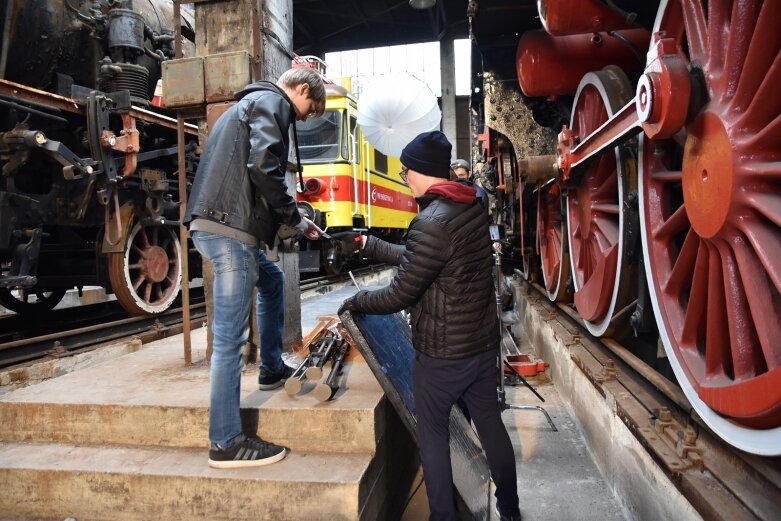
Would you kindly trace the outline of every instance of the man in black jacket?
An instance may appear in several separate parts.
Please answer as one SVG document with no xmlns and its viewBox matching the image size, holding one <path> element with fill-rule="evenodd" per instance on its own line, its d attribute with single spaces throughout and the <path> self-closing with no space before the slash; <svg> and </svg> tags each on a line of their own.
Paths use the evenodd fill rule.
<svg viewBox="0 0 781 521">
<path fill-rule="evenodd" d="M 278 228 L 282 225 L 313 240 L 319 238 L 321 231 L 314 223 L 300 216 L 294 198 L 288 194 L 285 179 L 289 154 L 289 128 L 295 121 L 323 115 L 325 104 L 325 91 L 322 79 L 314 69 L 294 68 L 284 73 L 276 84 L 266 81 L 252 83 L 236 94 L 238 102 L 222 115 L 211 130 L 202 155 L 185 214 L 194 243 L 199 252 L 213 263 L 213 349 L 210 372 L 209 465 L 218 468 L 228 468 L 263 465 L 284 459 L 286 452 L 285 448 L 242 434 L 240 411 L 241 350 L 249 335 L 249 316 L 254 286 L 258 286 L 258 318 L 261 334 L 261 385 L 282 382 L 291 372 L 281 360 L 281 328 L 284 321 L 283 280 L 281 270 L 265 259 L 264 248 L 273 248 Z M 274 326 L 279 329 L 271 354 L 264 333 Z M 271 314 L 277 317 L 275 325 L 259 319 Z M 259 278 L 259 269 L 265 275 Z"/>
<path fill-rule="evenodd" d="M 363 255 L 398 265 L 397 274 L 388 286 L 374 291 L 361 291 L 345 301 L 340 309 L 363 314 L 388 314 L 410 308 L 413 344 L 416 351 L 413 369 L 413 389 L 417 419 L 417 435 L 429 502 L 431 521 L 457 519 L 454 499 L 449 449 L 449 416 L 452 406 L 461 398 L 468 408 L 485 452 L 496 487 L 497 507 L 503 520 L 520 520 L 513 448 L 500 414 L 497 397 L 497 360 L 500 341 L 492 272 L 493 264 L 487 214 L 476 198 L 474 188 L 449 180 L 451 145 L 440 131 L 420 134 L 401 151 L 402 177 L 416 198 L 420 211 L 408 228 L 405 245 L 393 245 L 373 237 L 363 239 Z"/>
</svg>

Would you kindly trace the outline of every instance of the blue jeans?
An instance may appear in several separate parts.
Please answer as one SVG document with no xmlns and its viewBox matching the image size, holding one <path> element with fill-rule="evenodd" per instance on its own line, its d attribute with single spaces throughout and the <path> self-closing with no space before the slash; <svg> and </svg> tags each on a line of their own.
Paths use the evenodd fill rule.
<svg viewBox="0 0 781 521">
<path fill-rule="evenodd" d="M 283 349 L 283 339 L 285 316 L 284 287 L 284 274 L 281 268 L 275 263 L 268 260 L 263 250 L 258 248 L 258 261 L 259 277 L 256 285 L 258 290 L 256 306 L 257 323 L 260 340 L 260 355 L 261 359 L 260 370 L 264 372 L 279 373 L 284 369 L 284 363 L 281 356 Z"/>
<path fill-rule="evenodd" d="M 211 361 L 210 382 L 209 439 L 222 447 L 227 447 L 242 432 L 240 413 L 240 380 L 242 364 L 242 348 L 249 338 L 249 319 L 253 287 L 257 286 L 266 296 L 258 307 L 258 319 L 270 324 L 264 335 L 273 346 L 274 333 L 279 332 L 278 348 L 272 347 L 271 351 L 278 349 L 277 356 L 281 365 L 281 335 L 284 325 L 283 279 L 281 270 L 268 261 L 259 248 L 221 235 L 195 230 L 192 234 L 194 244 L 199 253 L 213 263 L 214 280 L 213 287 L 213 314 L 211 326 L 213 335 L 213 349 Z M 263 279 L 269 278 L 272 282 L 258 281 L 259 264 L 263 264 Z M 265 275 L 272 271 L 266 264 L 270 264 L 280 272 L 270 277 Z M 271 357 L 262 355 L 263 360 Z M 276 320 L 272 322 L 265 317 Z M 258 303 L 262 300 L 259 294 Z"/>
</svg>

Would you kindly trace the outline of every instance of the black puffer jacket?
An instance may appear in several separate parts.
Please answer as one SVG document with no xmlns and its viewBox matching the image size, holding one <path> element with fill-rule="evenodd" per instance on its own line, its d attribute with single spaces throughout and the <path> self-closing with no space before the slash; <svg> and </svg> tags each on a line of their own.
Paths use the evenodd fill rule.
<svg viewBox="0 0 781 521">
<path fill-rule="evenodd" d="M 466 357 L 497 348 L 499 344 L 499 329 L 492 273 L 493 265 L 487 215 L 485 209 L 475 201 L 473 188 L 450 182 L 435 185 L 425 194 L 417 200 L 421 210 L 409 225 L 405 246 L 393 245 L 373 237 L 368 238 L 364 251 L 365 256 L 399 265 L 397 273 L 388 286 L 379 290 L 362 292 L 356 297 L 356 310 L 369 314 L 389 314 L 411 307 L 413 342 L 415 349 L 432 357 L 454 359 Z M 471 204 L 459 203 L 432 188 L 444 186 L 451 192 L 471 194 Z"/>
<path fill-rule="evenodd" d="M 269 81 L 260 81 L 249 85 L 235 95 L 239 101 L 218 119 L 207 140 L 190 194 L 184 222 L 205 218 L 216 225 L 228 228 L 225 234 L 231 237 L 230 228 L 240 233 L 236 238 L 255 244 L 262 242 L 272 246 L 277 227 L 283 223 L 295 228 L 301 221 L 294 198 L 288 194 L 285 179 L 289 147 L 289 128 L 296 115 L 291 101 L 279 87 Z"/>
</svg>

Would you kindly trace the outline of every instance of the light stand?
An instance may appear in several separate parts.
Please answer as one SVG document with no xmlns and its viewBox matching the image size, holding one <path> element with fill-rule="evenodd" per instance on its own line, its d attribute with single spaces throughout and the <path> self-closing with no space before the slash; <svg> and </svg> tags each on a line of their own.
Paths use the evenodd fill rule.
<svg viewBox="0 0 781 521">
<path fill-rule="evenodd" d="M 500 411 L 509 409 L 520 410 L 535 410 L 543 413 L 553 431 L 557 431 L 556 427 L 546 410 L 540 406 L 508 404 L 506 400 L 504 367 L 508 367 L 532 393 L 544 403 L 544 399 L 512 365 L 507 362 L 504 346 L 504 328 L 502 322 L 502 298 L 503 290 L 502 286 L 501 253 L 502 248 L 500 231 L 498 225 L 491 225 L 490 228 L 496 272 L 496 300 L 500 337 L 500 350 L 497 361 L 498 373 L 498 382 L 497 395 Z"/>
</svg>

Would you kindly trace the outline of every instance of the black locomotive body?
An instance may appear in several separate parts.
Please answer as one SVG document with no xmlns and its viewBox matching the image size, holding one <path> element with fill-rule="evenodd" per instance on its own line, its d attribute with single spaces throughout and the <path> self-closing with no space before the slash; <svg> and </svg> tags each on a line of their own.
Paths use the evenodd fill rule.
<svg viewBox="0 0 781 521">
<path fill-rule="evenodd" d="M 178 205 L 177 122 L 156 108 L 153 100 L 163 61 L 174 57 L 174 30 L 171 3 L 154 0 L 46 1 L 10 1 L 0 11 L 3 39 L 0 54 L 0 280 L 0 304 L 19 313 L 53 308 L 69 288 L 97 285 L 115 293 L 121 305 L 133 314 L 158 313 L 168 309 L 178 294 L 181 283 L 180 245 L 177 236 Z M 186 133 L 186 175 L 194 175 L 197 132 L 188 126 Z M 189 24 L 179 20 L 186 31 Z"/>
</svg>

